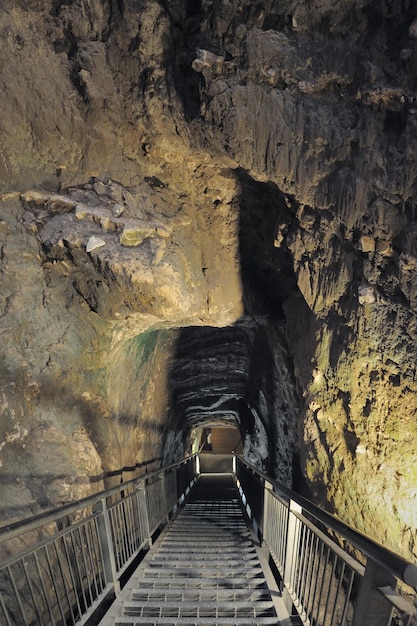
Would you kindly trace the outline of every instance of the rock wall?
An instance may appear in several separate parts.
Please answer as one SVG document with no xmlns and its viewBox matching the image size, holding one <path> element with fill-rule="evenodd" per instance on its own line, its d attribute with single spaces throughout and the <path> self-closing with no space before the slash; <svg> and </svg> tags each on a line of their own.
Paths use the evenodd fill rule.
<svg viewBox="0 0 417 626">
<path fill-rule="evenodd" d="M 414 355 L 414 255 L 413 251 L 416 193 L 416 8 L 409 2 L 372 3 L 364 1 L 339 3 L 288 2 L 263 4 L 202 2 L 197 29 L 195 16 L 190 17 L 189 59 L 193 48 L 199 49 L 193 67 L 201 74 L 193 105 L 187 92 L 183 101 L 193 128 L 203 127 L 212 145 L 237 161 L 245 174 L 241 176 L 243 205 L 246 191 L 262 194 L 267 202 L 256 210 L 241 213 L 253 226 L 253 243 L 245 233 L 241 238 L 242 262 L 246 309 L 256 308 L 260 291 L 275 311 L 283 308 L 296 376 L 306 402 L 299 428 L 304 442 L 302 467 L 316 498 L 349 522 L 394 549 L 415 558 L 417 493 L 414 472 L 416 430 Z"/>
<path fill-rule="evenodd" d="M 0 120 L 1 268 L 2 486 L 15 515 L 77 496 L 101 485 L 103 474 L 153 458 L 179 456 L 189 427 L 213 416 L 209 408 L 220 407 L 222 418 L 238 421 L 248 456 L 290 482 L 299 428 L 301 466 L 315 498 L 348 522 L 408 556 L 416 558 L 416 402 L 415 349 L 417 255 L 414 244 L 416 226 L 417 8 L 407 0 L 376 3 L 370 0 L 253 2 L 202 0 L 196 3 L 124 0 L 4 1 L 0 10 L 2 83 Z M 213 397 L 205 405 L 194 401 L 202 380 Z M 231 374 L 227 385 L 217 379 L 216 366 Z M 188 344 L 198 346 L 199 358 L 187 349 Z M 191 388 L 189 372 L 199 371 Z M 230 367 L 226 364 L 225 347 L 230 348 Z"/>
<path fill-rule="evenodd" d="M 169 19 L 158 3 L 76 2 L 5 2 L 0 9 L 0 27 L 5 40 L 2 48 L 0 196 L 1 278 L 1 379 L 2 399 L 0 445 L 1 512 L 4 522 L 86 495 L 90 491 L 137 474 L 146 460 L 161 463 L 169 406 L 168 371 L 178 326 L 190 324 L 231 324 L 243 311 L 238 254 L 238 212 L 233 200 L 238 186 L 229 159 L 191 150 L 188 136 L 166 76 L 165 48 L 169 41 Z"/>
</svg>

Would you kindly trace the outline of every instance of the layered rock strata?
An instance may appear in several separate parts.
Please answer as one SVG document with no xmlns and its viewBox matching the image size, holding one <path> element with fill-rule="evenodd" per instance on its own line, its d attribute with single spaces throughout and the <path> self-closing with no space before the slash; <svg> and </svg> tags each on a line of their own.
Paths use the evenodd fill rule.
<svg viewBox="0 0 417 626">
<path fill-rule="evenodd" d="M 294 391 L 294 380 L 282 330 L 278 325 L 270 324 L 264 319 L 243 318 L 232 327 L 222 329 L 208 328 L 185 328 L 180 331 L 174 358 L 170 372 L 171 406 L 175 420 L 171 425 L 172 433 L 167 442 L 167 456 L 176 458 L 177 449 L 172 444 L 175 433 L 181 433 L 185 442 L 192 431 L 205 425 L 226 424 L 236 426 L 240 432 L 245 458 L 288 486 L 292 485 L 294 460 L 297 456 L 297 421 L 294 417 L 298 412 L 297 396 Z"/>
</svg>

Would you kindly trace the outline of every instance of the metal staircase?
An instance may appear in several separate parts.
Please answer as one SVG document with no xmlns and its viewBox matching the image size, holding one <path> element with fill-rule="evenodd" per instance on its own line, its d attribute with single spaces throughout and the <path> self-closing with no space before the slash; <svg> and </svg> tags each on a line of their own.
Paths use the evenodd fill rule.
<svg viewBox="0 0 417 626">
<path fill-rule="evenodd" d="M 191 624 L 210 626 L 229 624 L 244 626 L 260 624 L 319 626 L 417 626 L 417 566 L 354 530 L 287 487 L 271 479 L 241 457 L 235 456 L 226 463 L 232 473 L 214 476 L 204 474 L 205 458 L 195 455 L 83 499 L 0 528 L 0 626 L 142 626 Z M 219 463 L 223 469 L 225 455 L 219 455 Z"/>
<path fill-rule="evenodd" d="M 114 618 L 114 626 L 155 625 L 162 624 L 173 626 L 188 624 L 211 626 L 225 624 L 244 625 L 279 624 L 277 615 L 252 536 L 247 526 L 238 498 L 238 494 L 231 475 L 202 475 L 184 507 L 160 537 L 140 566 L 129 600 L 124 602 L 121 616 Z"/>
</svg>

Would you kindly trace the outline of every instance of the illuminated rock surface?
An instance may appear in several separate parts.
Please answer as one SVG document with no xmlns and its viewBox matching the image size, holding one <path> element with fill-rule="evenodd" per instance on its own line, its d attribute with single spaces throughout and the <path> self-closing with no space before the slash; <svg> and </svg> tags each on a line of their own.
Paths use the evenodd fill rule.
<svg viewBox="0 0 417 626">
<path fill-rule="evenodd" d="M 409 557 L 416 558 L 417 458 L 417 321 L 416 178 L 417 174 L 416 7 L 396 0 L 376 6 L 372 0 L 264 2 L 185 2 L 70 0 L 5 0 L 1 5 L 0 166 L 0 320 L 1 398 L 0 467 L 2 519 L 17 518 L 80 496 L 120 478 L 120 471 L 148 460 L 181 457 L 190 428 L 213 419 L 238 421 L 248 458 L 288 483 L 300 463 L 313 497 L 348 522 Z"/>
</svg>

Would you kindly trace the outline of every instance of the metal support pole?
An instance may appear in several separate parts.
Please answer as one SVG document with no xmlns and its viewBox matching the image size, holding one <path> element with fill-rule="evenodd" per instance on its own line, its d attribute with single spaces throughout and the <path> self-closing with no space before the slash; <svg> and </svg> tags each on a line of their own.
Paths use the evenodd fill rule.
<svg viewBox="0 0 417 626">
<path fill-rule="evenodd" d="M 353 621 L 352 626 L 384 626 L 389 626 L 391 622 L 393 610 L 393 606 L 381 592 L 377 588 L 390 585 L 395 590 L 396 581 L 394 577 L 386 570 L 371 559 L 368 558 L 364 575 L 361 581 L 355 605 Z"/>
<path fill-rule="evenodd" d="M 111 525 L 105 497 L 97 502 L 93 509 L 93 513 L 98 513 L 97 522 L 98 533 L 103 561 L 103 566 L 107 584 L 112 584 L 116 595 L 120 592 L 120 586 L 117 577 L 117 573 L 111 529 Z"/>
<path fill-rule="evenodd" d="M 293 571 L 296 564 L 295 561 L 298 554 L 299 528 L 300 526 L 297 518 L 293 513 L 302 513 L 302 507 L 294 501 L 290 499 L 289 506 L 289 512 L 285 561 L 284 575 L 283 578 L 284 587 L 282 595 L 286 608 L 290 615 L 292 614 L 292 610 L 293 602 L 289 592 L 292 591 L 292 584 L 291 580 Z"/>
<path fill-rule="evenodd" d="M 268 536 L 268 490 L 272 490 L 272 484 L 265 480 L 263 488 L 263 510 L 262 531 L 263 539 Z"/>
<path fill-rule="evenodd" d="M 265 553 L 269 554 L 269 550 L 266 542 L 271 546 L 271 538 L 269 524 L 269 498 L 271 497 L 268 492 L 273 490 L 273 487 L 271 483 L 265 480 L 263 490 L 263 509 L 262 532 L 262 547 Z"/>
</svg>

